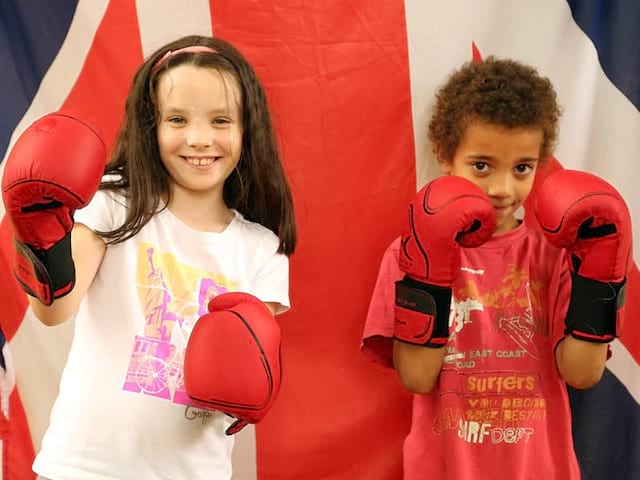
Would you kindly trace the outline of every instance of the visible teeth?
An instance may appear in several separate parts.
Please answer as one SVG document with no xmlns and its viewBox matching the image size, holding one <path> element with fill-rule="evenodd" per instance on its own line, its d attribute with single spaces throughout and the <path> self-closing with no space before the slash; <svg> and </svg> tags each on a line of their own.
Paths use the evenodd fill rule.
<svg viewBox="0 0 640 480">
<path fill-rule="evenodd" d="M 194 158 L 186 157 L 187 162 L 193 165 L 198 166 L 204 166 L 209 165 L 214 162 L 214 158 Z"/>
</svg>

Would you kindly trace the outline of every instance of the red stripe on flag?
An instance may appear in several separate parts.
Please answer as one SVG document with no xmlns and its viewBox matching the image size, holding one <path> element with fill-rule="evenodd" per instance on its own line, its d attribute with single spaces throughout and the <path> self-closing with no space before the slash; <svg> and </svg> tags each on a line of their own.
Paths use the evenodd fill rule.
<svg viewBox="0 0 640 480">
<path fill-rule="evenodd" d="M 384 249 L 398 234 L 406 207 L 415 190 L 415 160 L 406 30 L 403 1 L 352 4 L 338 0 L 316 3 L 313 8 L 244 0 L 233 2 L 211 1 L 215 34 L 231 41 L 247 56 L 256 69 L 267 90 L 295 199 L 300 238 L 298 249 L 291 262 L 291 285 L 292 312 L 280 318 L 283 331 L 283 386 L 279 398 L 267 418 L 256 427 L 259 478 L 297 479 L 312 478 L 387 480 L 401 477 L 401 447 L 410 422 L 410 396 L 401 387 L 393 372 L 372 364 L 360 354 L 359 346 L 368 304 Z"/>
<path fill-rule="evenodd" d="M 132 82 L 133 75 L 143 59 L 135 2 L 128 0 L 111 0 L 95 36 L 80 74 L 64 103 L 63 107 L 95 119 L 101 128 L 107 146 L 112 144 L 124 115 L 124 102 Z"/>
<path fill-rule="evenodd" d="M 26 420 L 26 416 L 21 402 L 17 387 L 15 387 L 9 398 L 9 410 L 10 414 L 8 420 L 0 411 L 0 439 L 3 443 L 2 458 L 2 478 L 6 480 L 30 480 L 36 478 L 31 467 L 35 457 L 34 449 L 31 440 L 29 428 Z"/>
<path fill-rule="evenodd" d="M 7 216 L 5 216 L 0 223 L 0 285 L 2 285 L 2 290 L 0 302 L 2 305 L 2 313 L 0 320 L 0 326 L 8 342 L 12 339 L 20 325 L 24 316 L 28 303 L 25 293 L 21 290 L 13 273 L 14 252 L 12 227 Z"/>
<path fill-rule="evenodd" d="M 35 457 L 34 449 L 25 413 L 22 406 L 17 387 L 9 394 L 9 415 L 7 419 L 0 410 L 0 439 L 2 443 L 2 478 L 6 480 L 29 480 L 35 477 L 32 471 L 31 466 Z M 13 230 L 6 215 L 0 223 L 0 285 L 2 285 L 0 303 L 3 307 L 0 319 L 0 326 L 7 341 L 13 338 L 24 317 L 28 302 L 25 294 L 19 286 L 13 274 Z M 0 387 L 6 386 L 0 378 Z M 4 393 L 0 388 L 0 400 Z"/>
</svg>

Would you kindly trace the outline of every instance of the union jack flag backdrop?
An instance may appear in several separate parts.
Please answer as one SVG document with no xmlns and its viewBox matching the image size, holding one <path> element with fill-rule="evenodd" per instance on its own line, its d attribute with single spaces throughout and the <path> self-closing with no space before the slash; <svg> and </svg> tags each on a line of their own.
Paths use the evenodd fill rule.
<svg viewBox="0 0 640 480">
<path fill-rule="evenodd" d="M 123 114 L 123 104 L 134 70 L 155 48 L 186 33 L 214 34 L 230 40 L 250 59 L 266 87 L 296 203 L 301 243 L 291 262 L 292 310 L 282 317 L 284 384 L 275 407 L 262 423 L 240 433 L 234 454 L 235 479 L 350 479 L 385 480 L 401 478 L 401 445 L 409 427 L 410 398 L 392 373 L 368 362 L 359 352 L 359 341 L 381 254 L 399 230 L 404 209 L 415 190 L 437 173 L 426 139 L 426 126 L 434 91 L 452 70 L 474 55 L 509 57 L 534 65 L 555 84 L 564 111 L 559 144 L 550 169 L 566 167 L 592 171 L 614 184 L 629 202 L 636 232 L 635 253 L 640 252 L 640 195 L 638 169 L 640 144 L 640 3 L 635 0 L 540 0 L 533 2 L 450 0 L 377 0 L 308 2 L 279 0 L 55 0 L 0 0 L 0 160 L 28 124 L 45 113 L 67 105 L 97 116 L 110 144 Z M 16 480 L 34 479 L 30 466 L 43 436 L 72 333 L 72 322 L 51 329 L 41 325 L 32 316 L 11 272 L 11 231 L 0 204 L 0 412 L 2 479 Z M 585 479 L 640 479 L 640 335 L 640 277 L 634 266 L 627 296 L 628 319 L 623 337 L 612 345 L 613 355 L 602 383 L 589 391 L 571 392 L 576 448 Z"/>
</svg>

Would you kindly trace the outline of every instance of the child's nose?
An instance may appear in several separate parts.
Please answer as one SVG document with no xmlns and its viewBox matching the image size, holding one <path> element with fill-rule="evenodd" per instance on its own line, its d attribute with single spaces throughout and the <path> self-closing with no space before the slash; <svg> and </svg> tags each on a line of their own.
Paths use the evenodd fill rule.
<svg viewBox="0 0 640 480">
<path fill-rule="evenodd" d="M 513 190 L 511 178 L 508 174 L 495 174 L 491 180 L 489 186 L 487 193 L 490 197 L 507 197 L 511 195 Z"/>
<path fill-rule="evenodd" d="M 213 137 L 212 130 L 209 125 L 204 125 L 200 123 L 195 123 L 190 125 L 187 136 L 187 142 L 191 147 L 201 148 L 211 146 L 213 143 Z"/>
</svg>

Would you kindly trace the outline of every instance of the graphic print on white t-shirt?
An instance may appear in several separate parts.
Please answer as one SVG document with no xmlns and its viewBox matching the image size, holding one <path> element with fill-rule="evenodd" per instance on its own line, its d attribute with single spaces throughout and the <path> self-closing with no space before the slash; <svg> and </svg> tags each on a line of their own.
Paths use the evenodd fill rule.
<svg viewBox="0 0 640 480">
<path fill-rule="evenodd" d="M 153 396 L 184 405 L 191 403 L 184 389 L 183 374 L 183 362 L 186 345 L 190 333 L 197 319 L 207 313 L 207 304 L 215 296 L 235 289 L 235 283 L 221 275 L 217 275 L 179 262 L 173 254 L 159 251 L 157 247 L 148 243 L 141 243 L 138 248 L 136 279 L 138 296 L 145 320 L 144 331 L 135 336 L 134 348 L 131 355 L 123 390 L 134 393 Z"/>
</svg>

